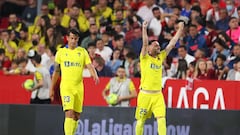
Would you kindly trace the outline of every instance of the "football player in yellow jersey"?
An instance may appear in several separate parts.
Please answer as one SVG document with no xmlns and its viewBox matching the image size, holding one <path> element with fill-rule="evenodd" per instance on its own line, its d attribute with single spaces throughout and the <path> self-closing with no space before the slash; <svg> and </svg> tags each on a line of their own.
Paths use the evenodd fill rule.
<svg viewBox="0 0 240 135">
<path fill-rule="evenodd" d="M 179 38 L 183 30 L 184 25 L 183 22 L 179 22 L 178 27 L 179 27 L 177 32 L 173 38 L 171 40 L 165 49 L 161 51 L 159 50 L 161 49 L 159 43 L 156 41 L 151 42 L 148 46 L 148 42 L 147 31 L 148 22 L 144 20 L 142 27 L 142 31 L 143 45 L 141 50 L 140 59 L 141 76 L 140 91 L 138 95 L 136 113 L 135 111 L 135 116 L 137 120 L 136 129 L 135 128 L 136 135 L 141 135 L 143 134 L 144 124 L 146 120 L 147 119 L 151 117 L 153 112 L 155 118 L 157 119 L 158 127 L 158 133 L 161 135 L 166 135 L 166 111 L 164 99 L 163 95 L 161 91 L 162 89 L 161 85 L 162 75 L 162 64 L 164 60 L 168 54 L 175 46 L 175 45 Z"/>
<path fill-rule="evenodd" d="M 61 70 L 61 77 L 60 92 L 62 101 L 63 109 L 65 112 L 65 116 L 64 129 L 65 135 L 74 135 L 77 127 L 77 122 L 80 117 L 80 113 L 82 112 L 83 98 L 84 93 L 83 84 L 83 80 L 82 73 L 85 66 L 88 68 L 92 76 L 96 83 L 98 83 L 99 79 L 96 72 L 91 63 L 91 61 L 87 52 L 84 48 L 78 46 L 79 35 L 79 31 L 76 29 L 70 29 L 67 36 L 68 43 L 68 47 L 60 48 L 56 54 L 55 59 L 55 67 L 54 65 L 55 70 L 52 77 L 52 83 L 50 91 L 50 96 L 51 100 L 53 100 L 54 94 L 54 87 L 57 81 L 60 74 L 60 68 Z"/>
</svg>

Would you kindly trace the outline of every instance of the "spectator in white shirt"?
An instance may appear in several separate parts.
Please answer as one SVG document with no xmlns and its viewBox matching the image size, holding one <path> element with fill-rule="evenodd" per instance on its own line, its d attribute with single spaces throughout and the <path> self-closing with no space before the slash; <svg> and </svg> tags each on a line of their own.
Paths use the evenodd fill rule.
<svg viewBox="0 0 240 135">
<path fill-rule="evenodd" d="M 211 0 L 211 4 L 212 8 L 209 9 L 206 14 L 206 21 L 210 21 L 211 20 L 215 23 L 220 19 L 219 16 L 219 0 Z"/>
<path fill-rule="evenodd" d="M 152 11 L 152 10 L 154 7 L 158 7 L 162 13 L 163 11 L 163 9 L 155 4 L 156 3 L 155 0 L 144 0 L 145 4 L 144 6 L 140 7 L 138 11 L 137 10 L 137 15 L 139 16 L 144 20 L 149 21 L 153 18 L 154 18 Z"/>
<path fill-rule="evenodd" d="M 161 12 L 159 8 L 158 7 L 154 7 L 152 10 L 152 12 L 154 16 L 154 18 L 150 21 L 149 28 L 152 32 L 153 32 L 154 36 L 158 37 L 160 34 L 162 29 L 161 18 Z"/>
<path fill-rule="evenodd" d="M 240 81 L 240 61 L 236 62 L 234 65 L 234 69 L 231 69 L 228 73 L 226 81 L 227 80 L 233 80 Z"/>
<path fill-rule="evenodd" d="M 108 46 L 104 46 L 103 40 L 101 39 L 97 39 L 96 42 L 96 49 L 95 53 L 98 54 L 104 59 L 105 63 L 107 63 L 110 59 L 112 55 L 113 50 L 109 47 Z"/>
</svg>

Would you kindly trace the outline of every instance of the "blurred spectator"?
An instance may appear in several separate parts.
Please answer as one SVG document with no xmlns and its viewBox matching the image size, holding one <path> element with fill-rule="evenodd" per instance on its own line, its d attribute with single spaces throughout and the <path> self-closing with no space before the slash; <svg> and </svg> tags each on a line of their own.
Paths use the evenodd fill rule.
<svg viewBox="0 0 240 135">
<path fill-rule="evenodd" d="M 104 21 L 105 21 L 110 18 L 112 13 L 112 9 L 111 8 L 107 6 L 108 2 L 107 0 L 99 0 L 97 4 L 96 5 L 91 7 L 93 14 L 96 18 L 96 20 L 100 22 L 101 20 Z"/>
<path fill-rule="evenodd" d="M 48 25 L 46 29 L 46 32 L 45 32 L 43 37 L 40 39 L 40 43 L 45 45 L 46 48 L 53 47 L 57 49 L 61 47 L 63 43 L 63 41 L 61 33 L 56 31 L 56 30 L 52 25 Z"/>
<path fill-rule="evenodd" d="M 27 26 L 33 25 L 35 17 L 37 16 L 37 0 L 28 0 L 28 4 L 27 5 L 24 9 L 23 14 L 22 12 L 21 18 L 24 24 Z"/>
<path fill-rule="evenodd" d="M 215 74 L 213 69 L 207 69 L 207 64 L 205 60 L 201 59 L 200 58 L 197 62 L 195 67 L 193 79 L 208 80 L 216 79 L 215 78 Z"/>
<path fill-rule="evenodd" d="M 154 7 L 158 7 L 163 14 L 163 10 L 162 8 L 155 4 L 155 0 L 145 0 L 144 3 L 145 1 L 145 5 L 139 8 L 136 14 L 142 18 L 144 20 L 149 21 L 154 18 L 152 10 Z"/>
<path fill-rule="evenodd" d="M 235 2 L 232 0 L 225 0 L 226 6 L 226 7 L 228 14 L 230 17 L 234 17 L 238 18 L 237 8 L 235 6 Z"/>
<path fill-rule="evenodd" d="M 195 62 L 199 59 L 206 59 L 206 53 L 204 49 L 199 49 L 201 48 L 197 49 L 195 53 L 194 52 Z"/>
<path fill-rule="evenodd" d="M 111 15 L 112 26 L 116 26 L 116 24 L 122 24 L 120 25 L 124 24 L 124 20 L 126 16 L 126 14 L 124 10 L 124 8 L 123 10 L 121 6 L 119 9 L 114 10 L 112 16 Z M 114 3 L 118 1 L 120 0 L 115 0 L 115 2 Z"/>
<path fill-rule="evenodd" d="M 142 32 L 141 27 L 138 27 L 133 30 L 134 34 L 134 37 L 130 43 L 130 48 L 131 46 L 132 50 L 137 56 L 138 58 L 140 55 L 140 54 L 142 46 Z"/>
<path fill-rule="evenodd" d="M 88 44 L 88 43 L 93 42 L 95 42 L 97 38 L 100 38 L 101 37 L 99 33 L 98 28 L 96 24 L 91 24 L 89 29 L 90 35 L 84 38 L 81 43 L 81 46 L 86 49 Z"/>
<path fill-rule="evenodd" d="M 154 18 L 152 19 L 151 20 L 149 24 L 149 27 L 148 28 L 152 31 L 154 36 L 158 37 L 160 34 L 162 30 L 162 26 L 161 22 L 165 20 L 161 20 L 161 12 L 159 8 L 158 7 L 154 7 L 152 10 Z"/>
<path fill-rule="evenodd" d="M 212 60 L 208 59 L 206 59 L 207 69 L 207 70 L 212 69 L 214 69 L 214 65 Z"/>
<path fill-rule="evenodd" d="M 165 14 L 172 14 L 173 12 L 173 8 L 171 7 L 175 6 L 176 2 L 175 4 L 175 0 L 165 0 L 160 6 L 162 7 L 164 15 Z"/>
<path fill-rule="evenodd" d="M 233 48 L 235 44 L 233 40 L 227 35 L 226 31 L 220 31 L 217 36 L 217 38 L 218 38 L 225 42 L 225 43 L 230 49 L 231 51 L 232 49 Z"/>
<path fill-rule="evenodd" d="M 183 45 L 179 47 L 178 50 L 178 55 L 180 59 L 183 58 L 181 59 L 185 59 L 188 65 L 193 61 L 195 60 L 195 57 L 192 56 L 187 53 L 187 47 Z"/>
<path fill-rule="evenodd" d="M 240 26 L 238 24 L 238 19 L 235 17 L 231 17 L 229 23 L 229 27 L 231 28 L 227 31 L 226 32 L 228 36 L 232 39 L 235 44 L 236 44 L 240 43 Z"/>
<path fill-rule="evenodd" d="M 230 54 L 228 46 L 224 43 L 225 42 L 220 39 L 216 39 L 213 44 L 214 44 L 214 48 L 215 47 L 211 56 L 212 61 L 215 62 L 218 55 L 221 54 L 225 55 L 225 57 L 229 56 Z"/>
<path fill-rule="evenodd" d="M 219 14 L 219 19 L 216 23 L 216 26 L 217 30 L 225 31 L 229 29 L 229 24 L 228 26 L 229 21 L 229 17 L 226 9 L 225 8 L 221 8 L 223 9 L 220 9 Z"/>
<path fill-rule="evenodd" d="M 240 81 L 240 61 L 239 61 L 234 64 L 234 68 L 229 71 L 227 77 L 226 81 L 227 80 L 233 80 Z"/>
<path fill-rule="evenodd" d="M 38 44 L 37 46 L 37 50 L 36 50 L 38 55 L 42 56 L 41 57 L 41 61 L 40 64 L 45 67 L 49 70 L 51 65 L 51 61 L 49 56 L 47 54 L 47 49 L 46 51 L 47 47 L 43 44 Z"/>
<path fill-rule="evenodd" d="M 202 18 L 202 15 L 200 6 L 194 6 L 191 8 L 190 19 L 192 24 L 196 24 L 194 23 L 193 22 L 193 21 L 197 22 L 196 21 L 197 16 L 198 17 Z M 201 20 L 202 22 L 205 20 Z"/>
<path fill-rule="evenodd" d="M 206 21 L 210 21 L 210 20 L 214 22 L 214 24 L 220 19 L 219 14 L 219 8 L 220 10 L 219 4 L 219 0 L 211 0 L 211 4 L 212 8 L 208 9 L 208 10 L 206 14 Z"/>
<path fill-rule="evenodd" d="M 114 27 L 113 25 L 113 28 L 116 33 L 116 34 L 123 35 L 121 36 L 125 37 L 125 34 L 123 30 L 123 26 L 121 25 L 124 25 L 120 23 L 116 23 Z"/>
<path fill-rule="evenodd" d="M 227 74 L 225 73 L 223 73 L 225 68 L 225 65 L 224 64 L 226 60 L 226 56 L 222 54 L 219 54 L 216 59 L 215 62 L 214 68 L 216 77 L 216 79 L 221 80 L 225 80 L 227 76 Z"/>
<path fill-rule="evenodd" d="M 18 48 L 18 49 L 14 58 L 14 60 L 17 60 L 18 61 L 25 58 L 26 60 L 27 56 L 26 51 L 22 48 Z"/>
<path fill-rule="evenodd" d="M 120 55 L 119 57 L 122 61 L 124 59 L 123 52 L 125 44 L 124 43 L 124 39 L 123 35 L 117 34 L 114 36 L 114 41 L 115 45 L 114 50 L 116 49 L 120 50 Z"/>
<path fill-rule="evenodd" d="M 187 49 L 186 46 L 182 45 L 178 48 L 178 58 L 173 58 L 173 62 L 171 64 L 168 74 L 169 78 L 170 76 L 174 76 L 177 72 L 178 67 L 179 63 L 178 64 L 179 59 L 183 59 L 187 62 L 187 66 L 193 61 L 195 60 L 195 57 L 192 56 L 187 53 Z"/>
<path fill-rule="evenodd" d="M 0 70 L 4 69 L 7 70 L 10 68 L 11 64 L 11 62 L 8 57 L 5 56 L 5 50 L 1 48 L 0 49 Z"/>
<path fill-rule="evenodd" d="M 17 16 L 21 16 L 22 13 L 24 9 L 27 4 L 27 1 L 29 0 L 2 0 L 3 2 L 3 4 L 1 8 L 1 16 L 6 17 L 10 14 L 13 13 L 17 14 Z"/>
<path fill-rule="evenodd" d="M 136 58 L 136 54 L 134 52 L 130 52 L 126 54 L 126 60 L 129 64 L 128 67 L 125 67 L 127 77 L 131 77 L 130 78 L 134 77 L 135 73 L 137 72 L 137 68 L 138 60 Z"/>
<path fill-rule="evenodd" d="M 240 5 L 237 9 L 238 15 L 238 21 L 240 27 Z"/>
<path fill-rule="evenodd" d="M 54 71 L 54 67 L 55 55 L 57 51 L 56 48 L 52 47 L 48 47 L 50 48 L 47 48 L 46 53 L 47 55 L 50 59 L 48 64 L 49 64 L 48 68 L 49 67 L 50 76 L 51 74 L 51 77 Z"/>
<path fill-rule="evenodd" d="M 92 62 L 94 58 L 97 57 L 102 57 L 100 55 L 96 53 L 96 46 L 95 42 L 90 42 L 88 45 L 88 46 L 87 50 L 91 60 Z"/>
<path fill-rule="evenodd" d="M 52 25 L 54 29 L 54 32 L 58 34 L 56 35 L 60 35 L 63 36 L 67 34 L 67 32 L 65 28 L 60 25 L 60 20 L 59 16 L 53 15 L 51 19 L 50 20 L 50 25 Z"/>
<path fill-rule="evenodd" d="M 126 70 L 122 67 L 118 67 L 117 72 L 117 76 L 110 79 L 110 80 L 105 87 L 102 93 L 102 95 L 107 101 L 107 96 L 110 94 L 117 94 L 118 97 L 117 102 L 115 105 L 110 105 L 108 106 L 121 107 L 130 107 L 130 100 L 137 97 L 137 93 L 134 84 L 131 79 L 127 78 L 125 71 Z"/>
<path fill-rule="evenodd" d="M 40 14 L 37 15 L 34 20 L 34 25 L 35 25 L 39 23 L 41 17 L 43 16 L 47 16 L 49 18 L 53 17 L 52 16 L 49 12 L 48 4 L 44 3 L 43 2 L 41 6 L 41 10 Z M 49 24 L 48 22 L 47 24 Z"/>
<path fill-rule="evenodd" d="M 26 66 L 28 62 L 28 59 L 26 58 L 20 58 L 22 59 L 18 59 L 18 63 L 20 63 L 18 65 L 20 70 L 20 74 L 23 75 L 29 75 L 30 72 L 26 69 Z"/>
<path fill-rule="evenodd" d="M 173 78 L 180 79 L 186 79 L 187 78 L 187 74 L 188 66 L 187 61 L 184 59 L 180 59 L 182 58 L 178 59 L 178 64 L 176 73 L 172 76 Z"/>
<path fill-rule="evenodd" d="M 182 11 L 181 12 L 181 16 L 185 16 L 189 18 L 190 18 L 191 10 L 192 5 L 191 4 L 191 0 L 181 0 Z"/>
<path fill-rule="evenodd" d="M 19 42 L 19 32 L 16 32 L 15 30 L 11 30 L 9 31 L 10 35 L 9 41 L 10 40 L 16 43 L 17 46 Z"/>
<path fill-rule="evenodd" d="M 115 49 L 113 52 L 113 54 L 111 60 L 106 63 L 106 65 L 110 67 L 112 72 L 112 73 L 116 74 L 116 72 L 119 66 L 120 67 L 122 64 L 122 60 L 120 58 L 120 50 L 119 49 Z"/>
<path fill-rule="evenodd" d="M 69 15 L 68 17 L 64 16 L 67 18 L 63 18 L 62 21 L 62 26 L 64 27 L 68 27 L 69 25 L 69 20 L 70 18 L 74 18 L 78 21 L 79 27 L 80 32 L 85 32 L 87 31 L 89 27 L 87 26 L 87 22 L 86 18 L 85 18 L 82 10 L 79 4 L 73 4 L 71 9 L 68 15 Z M 64 26 L 63 24 L 64 22 Z"/>
<path fill-rule="evenodd" d="M 34 87 L 30 90 L 28 91 L 31 91 L 31 98 L 30 103 L 33 104 L 50 104 L 51 102 L 49 95 L 49 91 L 50 87 L 51 79 L 50 75 L 49 70 L 45 69 L 47 68 L 45 67 L 40 64 L 41 62 L 41 56 L 37 54 L 30 59 L 36 68 L 36 72 L 34 72 L 34 83 L 35 83 Z"/>
<path fill-rule="evenodd" d="M 20 68 L 18 66 L 18 61 L 16 60 L 12 60 L 11 65 L 12 66 L 8 69 L 4 68 L 3 71 L 4 75 L 15 75 L 20 74 Z"/>
<path fill-rule="evenodd" d="M 105 63 L 104 59 L 101 57 L 96 57 L 94 58 L 92 63 L 95 68 L 97 73 L 99 77 L 112 77 L 113 75 L 113 74 L 110 67 L 106 66 Z"/>
<path fill-rule="evenodd" d="M 227 57 L 228 64 L 227 65 L 228 70 L 231 69 L 233 69 L 233 64 L 234 64 L 236 60 L 240 59 L 240 45 L 236 45 L 233 47 L 232 54 L 231 55 Z"/>
<path fill-rule="evenodd" d="M 218 34 L 216 31 L 215 25 L 214 25 L 213 21 L 207 21 L 206 24 L 206 29 L 208 34 L 206 36 L 206 42 L 207 46 L 209 49 L 209 55 L 213 54 L 212 53 L 214 48 L 213 43 L 216 38 L 217 38 L 217 34 Z"/>
<path fill-rule="evenodd" d="M 188 67 L 187 74 L 187 78 L 192 79 L 194 78 L 195 67 L 196 65 L 196 61 L 194 61 L 190 63 Z"/>
<path fill-rule="evenodd" d="M 102 39 L 97 39 L 96 42 L 96 49 L 95 53 L 98 54 L 104 59 L 105 63 L 107 63 L 110 59 L 112 55 L 113 50 L 109 47 L 108 46 L 104 46 Z"/>
<path fill-rule="evenodd" d="M 1 35 L 0 40 L 1 38 L 0 43 L 0 48 L 1 48 L 5 50 L 5 54 L 7 58 L 8 57 L 11 61 L 13 59 L 17 50 L 17 46 L 16 43 L 10 40 L 10 31 L 8 30 L 3 30 L 2 32 L 1 30 Z"/>
<path fill-rule="evenodd" d="M 186 37 L 186 44 L 188 52 L 188 54 L 193 55 L 194 55 L 194 54 L 198 48 L 202 49 L 206 52 L 208 52 L 208 49 L 206 44 L 206 40 L 204 36 L 199 34 L 198 33 L 197 26 L 192 24 L 189 27 L 189 36 Z"/>
<path fill-rule="evenodd" d="M 20 29 L 23 27 L 25 27 L 25 25 L 19 21 L 16 15 L 17 14 L 10 14 L 9 17 L 9 23 L 8 30 L 13 30 L 19 33 Z"/>
</svg>

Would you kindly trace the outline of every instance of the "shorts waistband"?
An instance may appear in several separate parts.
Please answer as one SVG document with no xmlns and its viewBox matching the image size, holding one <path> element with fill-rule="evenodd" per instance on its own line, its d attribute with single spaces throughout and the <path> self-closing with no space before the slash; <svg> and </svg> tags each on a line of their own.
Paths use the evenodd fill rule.
<svg viewBox="0 0 240 135">
<path fill-rule="evenodd" d="M 140 91 L 147 94 L 154 94 L 161 93 L 161 90 L 145 90 L 141 89 Z"/>
</svg>

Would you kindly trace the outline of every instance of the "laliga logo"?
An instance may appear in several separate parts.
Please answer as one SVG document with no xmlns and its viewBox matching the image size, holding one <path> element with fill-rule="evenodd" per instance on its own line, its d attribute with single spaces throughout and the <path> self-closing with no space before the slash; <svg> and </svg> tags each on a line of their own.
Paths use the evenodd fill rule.
<svg viewBox="0 0 240 135">
<path fill-rule="evenodd" d="M 184 105 L 183 109 L 184 108 L 188 109 L 189 107 L 189 102 L 191 102 L 191 99 L 188 97 L 187 92 L 188 91 L 193 91 L 191 90 L 187 90 L 187 88 L 185 87 L 181 87 L 177 100 L 177 105 L 174 107 L 179 108 L 181 108 L 182 104 Z M 210 99 L 209 92 L 203 87 L 198 87 L 194 92 L 192 96 L 193 96 L 192 103 L 192 108 L 194 109 L 198 109 L 198 101 L 199 95 L 203 95 L 205 101 L 210 101 Z M 223 110 L 225 110 L 226 109 L 225 104 L 225 102 L 222 88 L 217 88 L 214 99 L 212 109 L 216 110 L 217 108 L 218 110 L 218 105 L 220 105 L 220 109 Z M 172 108 L 173 106 L 172 97 L 173 99 L 173 87 L 168 87 L 168 96 L 167 103 L 169 108 Z M 209 106 L 210 102 L 208 103 L 202 104 L 201 103 L 199 108 L 202 109 L 209 109 Z"/>
</svg>

